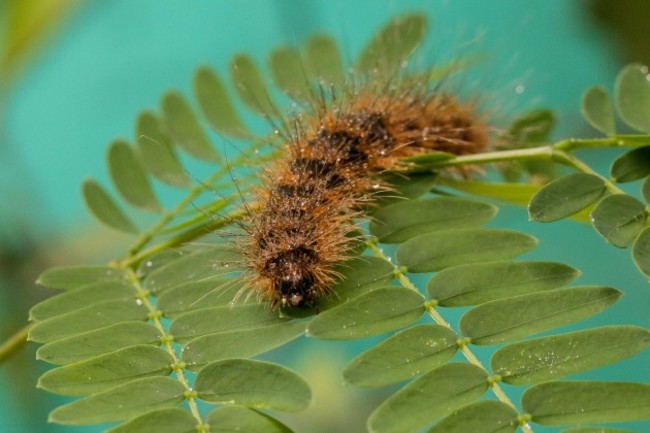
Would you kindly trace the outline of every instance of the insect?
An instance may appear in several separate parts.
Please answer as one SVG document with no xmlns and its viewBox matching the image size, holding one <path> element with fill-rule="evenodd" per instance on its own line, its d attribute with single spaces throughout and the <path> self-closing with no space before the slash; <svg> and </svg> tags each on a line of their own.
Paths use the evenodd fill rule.
<svg viewBox="0 0 650 433">
<path fill-rule="evenodd" d="M 329 96 L 323 96 L 311 114 L 297 118 L 283 157 L 268 172 L 259 191 L 259 211 L 252 213 L 244 225 L 247 236 L 242 247 L 250 282 L 244 289 L 252 290 L 273 306 L 316 308 L 320 297 L 327 294 L 338 277 L 335 266 L 351 257 L 359 238 L 351 235 L 358 229 L 354 221 L 364 217 L 364 207 L 373 202 L 375 193 L 390 190 L 392 186 L 379 178 L 383 172 L 403 169 L 402 158 L 437 151 L 442 151 L 460 155 L 481 152 L 488 144 L 487 127 L 472 103 L 462 103 L 451 94 L 406 80 L 395 85 L 381 87 L 360 84 L 354 92 L 340 92 L 344 97 L 337 97 L 337 90 L 331 90 Z"/>
</svg>

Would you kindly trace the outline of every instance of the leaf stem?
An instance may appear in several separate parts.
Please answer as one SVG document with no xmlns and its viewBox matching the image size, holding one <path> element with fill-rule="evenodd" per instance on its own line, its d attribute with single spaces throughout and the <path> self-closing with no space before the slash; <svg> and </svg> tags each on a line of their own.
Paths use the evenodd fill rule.
<svg viewBox="0 0 650 433">
<path fill-rule="evenodd" d="M 158 243 L 147 249 L 143 250 L 136 254 L 119 261 L 113 263 L 118 267 L 127 267 L 133 269 L 141 262 L 155 253 L 186 243 L 199 237 L 207 234 L 215 230 L 230 224 L 234 221 L 241 219 L 248 214 L 248 210 L 241 210 L 216 220 L 207 221 L 197 226 L 174 237 Z"/>
<path fill-rule="evenodd" d="M 459 345 L 461 352 L 468 362 L 482 369 L 491 376 L 489 371 L 474 354 L 465 341 L 460 340 Z M 497 381 L 491 381 L 491 388 L 498 400 L 511 407 L 516 411 L 519 412 L 517 408 L 499 385 Z M 420 293 L 418 289 L 408 277 L 402 269 L 394 265 L 394 274 L 403 287 L 414 291 Z M 430 302 L 426 306 L 427 311 L 434 321 L 434 322 L 455 332 L 451 326 Z M 376 239 L 367 241 L 366 243 L 373 254 L 378 257 L 392 263 L 389 257 L 385 255 L 381 249 L 377 246 Z M 520 422 L 520 426 L 525 433 L 534 433 L 529 424 Z"/>
<path fill-rule="evenodd" d="M 251 146 L 250 152 L 241 154 L 231 162 L 233 164 L 226 164 L 205 180 L 194 186 L 184 198 L 172 209 L 163 213 L 160 219 L 151 227 L 140 235 L 128 249 L 129 259 L 135 256 L 142 256 L 141 252 L 145 245 L 151 241 L 156 236 L 161 233 L 172 220 L 177 217 L 198 197 L 203 193 L 213 187 L 212 184 L 227 174 L 231 172 L 231 166 L 237 166 L 250 159 L 249 153 L 255 153 L 265 144 L 263 140 Z M 255 160 L 260 161 L 272 160 L 275 157 L 277 152 L 275 151 L 268 155 L 260 156 Z M 260 174 L 256 172 L 246 178 L 250 177 L 257 178 Z M 136 263 L 142 259 L 132 261 Z M 228 201 L 225 197 L 223 200 Z"/>
<path fill-rule="evenodd" d="M 137 299 L 141 301 L 148 311 L 150 320 L 153 324 L 160 334 L 160 340 L 166 351 L 172 358 L 175 373 L 178 380 L 186 389 L 185 396 L 192 414 L 198 423 L 197 431 L 203 431 L 205 425 L 198 408 L 195 394 L 184 372 L 184 365 L 178 356 L 177 352 L 173 346 L 173 336 L 168 333 L 161 321 L 161 313 L 150 300 L 151 295 L 147 290 L 143 289 L 138 278 L 133 270 L 127 267 L 128 277 L 137 294 Z"/>
<path fill-rule="evenodd" d="M 15 333 L 0 345 L 0 364 L 6 361 L 10 358 L 16 353 L 26 344 L 27 340 L 27 336 L 32 324 L 28 324 Z"/>
</svg>

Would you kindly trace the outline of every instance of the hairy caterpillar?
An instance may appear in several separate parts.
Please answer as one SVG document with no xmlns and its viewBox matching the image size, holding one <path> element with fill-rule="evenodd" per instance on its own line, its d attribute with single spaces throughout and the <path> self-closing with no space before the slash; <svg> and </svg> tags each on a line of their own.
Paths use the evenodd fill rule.
<svg viewBox="0 0 650 433">
<path fill-rule="evenodd" d="M 286 146 L 286 155 L 270 169 L 259 192 L 259 211 L 251 214 L 243 226 L 248 235 L 241 249 L 245 258 L 244 267 L 248 271 L 250 283 L 242 290 L 249 289 L 274 306 L 316 307 L 318 298 L 329 291 L 337 276 L 334 266 L 350 257 L 355 241 L 351 233 L 357 229 L 353 219 L 363 216 L 363 206 L 372 202 L 375 192 L 390 190 L 391 186 L 379 179 L 378 175 L 387 170 L 400 170 L 403 157 L 436 151 L 442 151 L 460 155 L 481 152 L 488 144 L 487 126 L 476 112 L 475 104 L 461 102 L 451 94 L 406 79 L 377 91 L 376 86 L 364 85 L 352 92 L 329 92 L 329 98 L 322 95 L 313 114 L 298 118 Z"/>
</svg>

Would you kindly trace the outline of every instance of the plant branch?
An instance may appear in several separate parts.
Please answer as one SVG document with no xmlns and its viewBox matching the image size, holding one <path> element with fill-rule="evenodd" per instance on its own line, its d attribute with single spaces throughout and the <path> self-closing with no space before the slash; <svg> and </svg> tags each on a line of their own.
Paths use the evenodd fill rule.
<svg viewBox="0 0 650 433">
<path fill-rule="evenodd" d="M 201 433 L 207 431 L 204 423 L 199 411 L 196 399 L 196 394 L 193 390 L 185 374 L 185 364 L 180 360 L 176 351 L 173 345 L 173 336 L 168 333 L 161 321 L 162 314 L 154 305 L 150 299 L 151 294 L 141 287 L 139 280 L 132 269 L 126 267 L 130 282 L 136 291 L 137 298 L 147 309 L 149 313 L 149 319 L 153 324 L 160 334 L 160 340 L 166 351 L 171 357 L 173 361 L 172 366 L 176 374 L 177 379 L 185 387 L 185 397 L 188 403 L 191 413 L 197 422 L 197 432 Z"/>
<path fill-rule="evenodd" d="M 474 354 L 469 347 L 464 339 L 460 339 L 459 346 L 461 352 L 468 362 L 484 370 L 491 378 L 490 382 L 492 390 L 500 402 L 512 407 L 515 411 L 519 412 L 510 399 L 499 385 L 495 377 L 491 376 L 489 371 Z M 405 270 L 393 265 L 394 269 L 394 274 L 402 286 L 415 292 L 420 293 L 418 289 L 408 277 Z M 434 303 L 426 303 L 426 310 L 432 318 L 434 322 L 455 332 L 451 326 L 435 308 Z M 381 249 L 377 247 L 376 240 L 369 240 L 366 243 L 373 254 L 378 257 L 392 263 L 389 257 L 385 255 Z M 534 433 L 532 429 L 528 423 L 521 422 L 520 426 L 525 433 Z"/>
<path fill-rule="evenodd" d="M 212 188 L 214 188 L 213 183 L 227 174 L 231 173 L 231 164 L 225 164 L 212 175 L 192 188 L 186 196 L 171 210 L 163 213 L 160 219 L 152 226 L 147 230 L 140 234 L 134 242 L 128 249 L 129 258 L 135 256 L 139 256 L 143 248 L 156 236 L 160 234 L 172 220 L 182 214 L 188 206 L 202 194 Z M 232 165 L 237 166 L 245 162 L 250 159 L 249 153 L 241 153 L 238 157 L 233 160 Z M 270 155 L 258 156 L 257 161 L 273 160 L 277 152 L 273 151 Z M 258 150 L 264 143 L 263 139 L 262 141 L 254 144 L 249 152 L 257 154 Z M 257 172 L 245 177 L 246 178 L 259 176 Z M 228 201 L 228 198 L 224 198 L 223 201 Z"/>
<path fill-rule="evenodd" d="M 11 336 L 5 341 L 0 346 L 0 364 L 1 364 L 9 359 L 15 354 L 24 346 L 27 341 L 27 336 L 32 324 L 28 324 L 18 331 Z"/>
</svg>

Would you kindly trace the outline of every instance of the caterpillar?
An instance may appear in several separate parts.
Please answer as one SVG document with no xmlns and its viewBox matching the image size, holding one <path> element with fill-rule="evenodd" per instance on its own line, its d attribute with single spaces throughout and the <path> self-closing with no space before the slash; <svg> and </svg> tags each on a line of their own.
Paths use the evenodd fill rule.
<svg viewBox="0 0 650 433">
<path fill-rule="evenodd" d="M 378 177 L 382 172 L 402 169 L 401 160 L 406 157 L 436 151 L 441 151 L 461 155 L 481 152 L 488 144 L 488 128 L 472 103 L 462 103 L 452 94 L 405 80 L 378 93 L 375 86 L 366 85 L 340 98 L 335 97 L 337 91 L 331 90 L 329 98 L 322 96 L 312 115 L 297 117 L 293 130 L 285 144 L 286 154 L 267 173 L 258 192 L 259 210 L 251 214 L 243 224 L 247 237 L 241 248 L 249 282 L 243 290 L 250 289 L 273 307 L 317 308 L 318 298 L 330 292 L 338 276 L 334 266 L 350 258 L 358 239 L 350 235 L 358 229 L 354 221 L 365 215 L 363 209 L 373 202 L 377 192 L 390 191 L 392 186 Z"/>
</svg>

